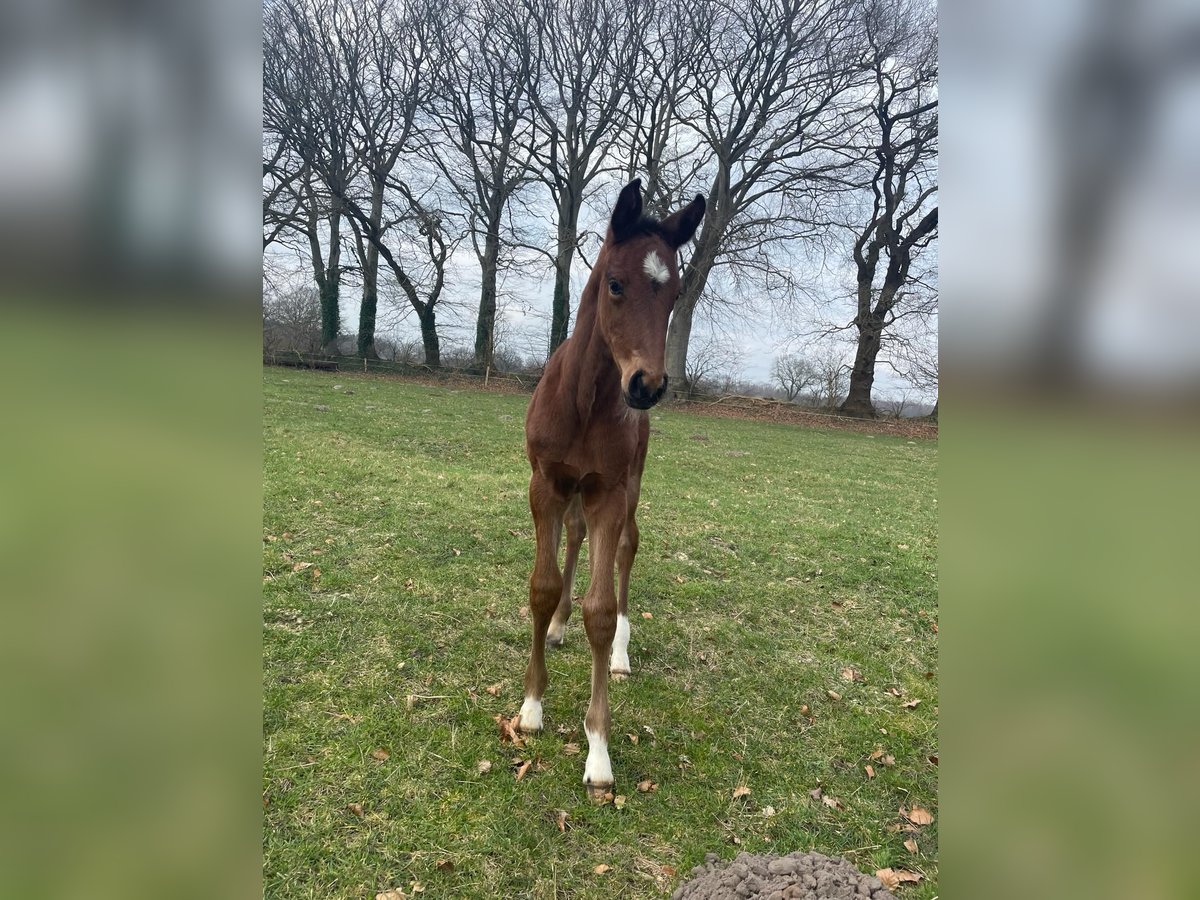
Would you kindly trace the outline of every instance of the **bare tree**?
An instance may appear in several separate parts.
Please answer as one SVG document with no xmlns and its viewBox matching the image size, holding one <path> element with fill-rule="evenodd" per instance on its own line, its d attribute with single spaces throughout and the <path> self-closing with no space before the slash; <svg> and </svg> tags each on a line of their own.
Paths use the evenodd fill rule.
<svg viewBox="0 0 1200 900">
<path fill-rule="evenodd" d="M 264 349 L 272 352 L 291 351 L 302 353 L 316 353 L 322 348 L 322 310 L 320 292 L 312 284 L 264 293 L 263 335 Z"/>
<path fill-rule="evenodd" d="M 728 393 L 730 387 L 739 377 L 742 371 L 743 359 L 739 346 L 725 335 L 709 330 L 694 344 L 687 361 L 687 379 L 692 391 L 702 391 L 706 388 L 717 393 Z"/>
<path fill-rule="evenodd" d="M 540 139 L 532 149 L 537 163 L 535 174 L 548 187 L 556 214 L 555 251 L 551 259 L 555 276 L 549 351 L 553 352 L 568 335 L 571 309 L 570 269 L 580 241 L 579 216 L 588 189 L 604 170 L 609 152 L 625 122 L 625 99 L 639 59 L 637 36 L 645 26 L 652 6 L 618 0 L 518 0 L 533 29 L 534 64 L 526 70 L 532 82 L 529 94 Z"/>
<path fill-rule="evenodd" d="M 926 316 L 910 317 L 903 328 L 892 328 L 885 336 L 884 348 L 889 366 L 902 378 L 927 397 L 932 394 L 934 398 L 934 407 L 931 417 L 937 419 L 939 383 L 939 358 L 936 320 Z"/>
<path fill-rule="evenodd" d="M 352 114 L 339 83 L 336 44 L 333 37 L 341 0 L 273 0 L 264 9 L 263 76 L 264 130 L 275 136 L 302 160 L 309 176 L 299 187 L 303 193 L 304 231 L 309 241 L 315 280 L 322 295 L 322 342 L 327 348 L 335 346 L 340 327 L 341 232 L 343 213 L 341 198 L 353 176 L 354 161 L 350 145 Z M 323 219 L 327 224 L 327 235 L 321 235 L 318 224 Z"/>
<path fill-rule="evenodd" d="M 847 397 L 841 408 L 847 415 L 874 416 L 871 394 L 884 331 L 905 314 L 928 314 L 928 294 L 903 290 L 917 274 L 911 268 L 923 249 L 936 238 L 938 225 L 937 188 L 938 104 L 937 92 L 938 46 L 936 22 L 933 11 L 910 0 L 874 0 L 866 10 L 865 35 L 871 54 L 870 66 L 874 84 L 871 102 L 870 141 L 876 162 L 869 183 L 872 205 L 852 247 L 856 273 L 856 313 L 852 323 L 857 331 L 857 347 Z M 926 298 L 926 305 L 906 309 L 901 303 L 905 296 Z"/>
<path fill-rule="evenodd" d="M 288 232 L 303 231 L 306 199 L 303 187 L 310 173 L 306 166 L 291 150 L 286 142 L 264 130 L 263 187 L 263 224 L 264 228 L 263 245 L 264 251 Z"/>
<path fill-rule="evenodd" d="M 264 111 L 273 129 L 287 140 L 321 182 L 337 215 L 350 217 L 360 255 L 369 269 L 374 257 L 367 245 L 385 261 L 418 317 L 428 366 L 441 364 L 436 315 L 442 297 L 446 264 L 457 240 L 449 218 L 427 190 L 419 191 L 388 174 L 407 146 L 420 94 L 420 80 L 432 68 L 423 48 L 430 44 L 422 30 L 438 19 L 430 2 L 405 4 L 403 19 L 392 15 L 382 0 L 363 7 L 346 0 L 274 0 L 268 8 L 264 49 Z M 375 310 L 370 296 L 360 319 L 367 350 L 373 337 Z M 377 291 L 374 273 L 363 278 L 367 292 Z M 341 241 L 330 239 L 331 254 Z M 365 166 L 367 190 L 361 190 Z M 385 189 L 396 189 L 385 198 Z"/>
<path fill-rule="evenodd" d="M 672 112 L 691 143 L 692 167 L 704 174 L 708 183 L 707 212 L 692 255 L 686 264 L 668 336 L 668 373 L 673 383 L 686 390 L 686 363 L 694 314 L 715 268 L 724 267 L 744 278 L 753 277 L 764 292 L 780 294 L 794 287 L 792 274 L 771 251 L 772 246 L 813 239 L 824 232 L 831 196 L 850 187 L 855 160 L 850 141 L 863 112 L 853 95 L 866 78 L 854 12 L 856 0 L 821 0 L 804 4 L 783 0 L 747 0 L 728 4 L 711 1 L 688 5 L 684 25 L 705 38 L 701 51 L 691 50 L 679 60 L 688 83 Z"/>
<path fill-rule="evenodd" d="M 353 112 L 352 140 L 368 186 L 368 196 L 349 205 L 357 253 L 361 263 L 363 286 L 357 341 L 358 354 L 366 358 L 376 356 L 374 345 L 378 302 L 378 275 L 380 247 L 384 233 L 385 194 L 400 154 L 412 151 L 419 110 L 428 93 L 426 71 L 435 63 L 430 60 L 428 35 L 429 11 L 422 2 L 406 3 L 398 14 L 391 0 L 370 0 L 348 5 L 339 34 L 347 101 Z"/>
<path fill-rule="evenodd" d="M 821 381 L 820 374 L 812 361 L 799 354 L 780 354 L 774 359 L 771 370 L 771 378 L 784 394 L 786 401 L 795 402 L 801 395 L 819 385 Z"/>
<path fill-rule="evenodd" d="M 515 0 L 459 0 L 437 14 L 443 25 L 435 34 L 447 63 L 437 71 L 437 95 L 430 111 L 446 138 L 433 156 L 466 210 L 470 237 L 481 268 L 481 289 L 475 340 L 475 365 L 482 368 L 489 366 L 494 349 L 498 273 L 503 263 L 504 242 L 502 237 L 506 208 L 513 194 L 530 179 L 528 147 L 532 130 L 531 67 L 534 57 L 529 24 L 519 12 Z"/>
<path fill-rule="evenodd" d="M 844 399 L 849 379 L 849 368 L 841 351 L 834 346 L 828 346 L 810 351 L 810 358 L 818 377 L 816 398 L 819 406 L 829 409 L 835 409 Z"/>
</svg>

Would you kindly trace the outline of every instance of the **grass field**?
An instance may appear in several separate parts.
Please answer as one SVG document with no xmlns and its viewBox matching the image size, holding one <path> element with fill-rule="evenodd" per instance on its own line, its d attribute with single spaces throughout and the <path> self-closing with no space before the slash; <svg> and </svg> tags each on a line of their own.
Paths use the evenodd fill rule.
<svg viewBox="0 0 1200 900">
<path fill-rule="evenodd" d="M 816 851 L 848 857 L 866 871 L 889 867 L 920 873 L 924 880 L 898 888 L 900 898 L 934 898 L 937 889 L 937 445 L 892 437 L 704 417 L 656 408 L 639 518 L 642 536 L 630 598 L 632 679 L 611 684 L 613 768 L 622 805 L 592 806 L 582 784 L 590 658 L 577 609 L 563 648 L 550 652 L 545 731 L 521 748 L 502 742 L 494 716 L 517 713 L 529 639 L 527 584 L 533 552 L 522 429 L 528 396 L 461 390 L 359 375 L 268 369 L 264 373 L 264 892 L 267 897 L 366 897 L 392 888 L 426 897 L 658 897 L 669 893 L 707 853 Z M 928 809 L 935 822 L 903 831 L 900 807 Z M 586 589 L 585 563 L 575 593 Z"/>
</svg>

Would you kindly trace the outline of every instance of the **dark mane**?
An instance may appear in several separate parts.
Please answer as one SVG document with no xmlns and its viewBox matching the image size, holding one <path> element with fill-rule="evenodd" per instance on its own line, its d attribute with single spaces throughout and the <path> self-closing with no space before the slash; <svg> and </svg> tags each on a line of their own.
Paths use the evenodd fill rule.
<svg viewBox="0 0 1200 900">
<path fill-rule="evenodd" d="M 618 233 L 614 232 L 614 244 L 619 244 L 632 238 L 640 236 L 656 236 L 668 241 L 668 237 L 659 220 L 649 216 L 642 216 L 633 224 L 623 229 Z"/>
</svg>

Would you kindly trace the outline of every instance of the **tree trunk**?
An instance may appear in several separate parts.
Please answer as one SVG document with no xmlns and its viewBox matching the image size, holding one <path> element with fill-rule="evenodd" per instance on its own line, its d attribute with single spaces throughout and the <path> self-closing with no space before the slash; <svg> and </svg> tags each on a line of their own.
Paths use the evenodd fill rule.
<svg viewBox="0 0 1200 900">
<path fill-rule="evenodd" d="M 875 371 L 876 358 L 880 348 L 883 323 L 881 318 L 872 314 L 864 319 L 860 318 L 856 323 L 859 333 L 855 360 L 851 372 L 848 395 L 840 408 L 844 414 L 862 418 L 874 418 L 876 414 L 872 402 L 872 393 Z"/>
<path fill-rule="evenodd" d="M 689 308 L 684 308 L 684 298 L 682 294 L 676 305 L 669 324 L 666 343 L 666 366 L 669 385 L 675 397 L 686 397 L 690 392 L 691 387 L 686 376 L 686 365 L 694 308 L 694 300 Z"/>
<path fill-rule="evenodd" d="M 375 346 L 375 334 L 377 307 L 377 291 L 379 256 L 378 248 L 369 240 L 364 248 L 363 271 L 363 289 L 359 320 L 357 346 L 359 356 L 363 358 L 377 359 L 378 355 Z M 374 233 L 378 233 L 382 218 L 382 212 L 384 185 L 382 180 L 374 179 L 372 187 L 370 225 Z"/>
<path fill-rule="evenodd" d="M 329 216 L 330 234 L 330 246 L 328 260 L 323 260 L 316 215 L 311 215 L 307 222 L 306 233 L 308 238 L 315 281 L 318 288 L 321 311 L 321 345 L 323 352 L 330 353 L 336 352 L 336 343 L 340 328 L 339 290 L 340 284 L 340 233 L 341 213 L 334 210 Z"/>
<path fill-rule="evenodd" d="M 440 368 L 440 348 L 438 334 L 436 328 L 436 310 L 429 305 L 425 305 L 417 311 L 420 325 L 425 357 L 425 364 L 431 368 Z"/>
<path fill-rule="evenodd" d="M 686 363 L 694 313 L 712 267 L 723 224 L 707 217 L 714 211 L 710 193 L 709 208 L 693 255 L 683 275 L 680 294 L 676 302 L 668 329 L 666 348 L 666 365 L 668 378 L 674 396 L 685 396 L 693 389 L 686 377 Z"/>
<path fill-rule="evenodd" d="M 578 232 L 577 221 L 579 207 L 567 196 L 558 210 L 559 219 L 555 263 L 555 279 L 549 351 L 551 355 L 568 336 L 570 324 L 570 272 Z"/>
<path fill-rule="evenodd" d="M 337 340 L 340 328 L 339 313 L 339 281 L 336 274 L 327 273 L 320 289 L 320 297 L 322 320 L 321 339 L 322 351 L 326 353 L 335 353 L 337 349 Z"/>
<path fill-rule="evenodd" d="M 482 373 L 491 365 L 494 353 L 494 341 L 496 306 L 497 265 L 499 252 L 499 216 L 489 226 L 485 241 L 485 249 L 481 263 L 482 277 L 481 296 L 477 322 L 475 346 L 475 363 Z"/>
</svg>

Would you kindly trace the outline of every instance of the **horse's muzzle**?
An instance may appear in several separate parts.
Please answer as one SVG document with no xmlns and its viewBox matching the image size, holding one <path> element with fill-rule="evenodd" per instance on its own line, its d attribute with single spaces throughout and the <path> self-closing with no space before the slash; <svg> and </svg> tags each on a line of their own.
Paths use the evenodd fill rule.
<svg viewBox="0 0 1200 900">
<path fill-rule="evenodd" d="M 644 377 L 644 371 L 639 369 L 631 378 L 625 392 L 625 398 L 628 405 L 636 409 L 645 410 L 654 406 L 666 392 L 669 378 L 664 374 L 660 385 L 653 390 L 647 387 Z"/>
</svg>

